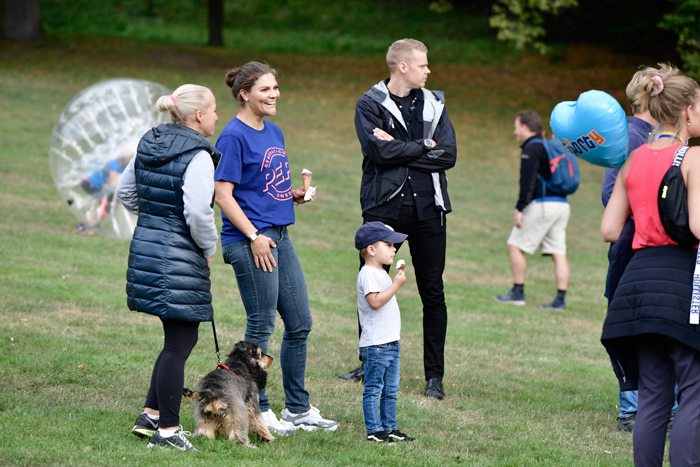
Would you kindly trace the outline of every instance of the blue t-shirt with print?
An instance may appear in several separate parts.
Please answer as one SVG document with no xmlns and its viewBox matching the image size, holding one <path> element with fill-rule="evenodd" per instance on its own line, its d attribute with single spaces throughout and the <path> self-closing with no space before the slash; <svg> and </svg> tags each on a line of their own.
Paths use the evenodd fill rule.
<svg viewBox="0 0 700 467">
<path fill-rule="evenodd" d="M 223 155 L 215 173 L 215 181 L 226 181 L 234 183 L 233 197 L 256 229 L 262 232 L 273 225 L 282 226 L 291 224 L 295 222 L 291 179 L 288 159 L 284 147 L 284 138 L 281 130 L 276 124 L 265 121 L 263 130 L 256 130 L 234 117 L 226 126 L 217 140 L 216 147 Z M 223 225 L 221 235 L 221 245 L 246 239 L 245 235 L 239 231 L 222 212 Z"/>
</svg>

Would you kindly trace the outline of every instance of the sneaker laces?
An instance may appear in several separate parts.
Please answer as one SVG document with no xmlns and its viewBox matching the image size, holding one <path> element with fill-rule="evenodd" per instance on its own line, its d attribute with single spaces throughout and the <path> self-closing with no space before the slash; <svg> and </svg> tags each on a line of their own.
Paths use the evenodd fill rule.
<svg viewBox="0 0 700 467">
<path fill-rule="evenodd" d="M 188 431 L 185 431 L 181 425 L 174 435 L 180 438 L 188 449 L 194 447 L 191 443 L 186 437 L 187 436 L 192 436 L 192 433 Z"/>
<path fill-rule="evenodd" d="M 181 425 L 180 425 L 178 429 L 175 433 L 174 435 L 177 436 L 181 434 L 187 436 L 192 436 L 192 433 L 188 431 L 185 431 Z"/>
</svg>

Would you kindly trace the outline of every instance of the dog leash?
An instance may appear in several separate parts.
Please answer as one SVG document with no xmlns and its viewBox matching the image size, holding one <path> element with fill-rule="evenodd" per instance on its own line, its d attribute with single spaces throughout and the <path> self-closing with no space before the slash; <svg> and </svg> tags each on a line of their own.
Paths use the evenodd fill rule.
<svg viewBox="0 0 700 467">
<path fill-rule="evenodd" d="M 215 344 L 216 353 L 217 361 L 217 365 L 216 369 L 230 369 L 226 365 L 221 363 L 220 358 L 220 351 L 218 343 L 217 335 L 216 331 L 215 322 L 213 318 L 212 319 L 212 327 Z"/>
</svg>

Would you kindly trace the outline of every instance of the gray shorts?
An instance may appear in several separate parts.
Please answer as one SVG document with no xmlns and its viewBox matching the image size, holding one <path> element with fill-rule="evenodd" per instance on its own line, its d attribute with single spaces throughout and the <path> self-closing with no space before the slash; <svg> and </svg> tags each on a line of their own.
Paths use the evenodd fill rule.
<svg viewBox="0 0 700 467">
<path fill-rule="evenodd" d="M 566 229 L 570 214 L 569 202 L 545 201 L 541 202 L 533 201 L 523 210 L 522 229 L 514 226 L 506 244 L 512 245 L 529 254 L 534 254 L 539 246 L 542 254 L 566 254 Z"/>
</svg>

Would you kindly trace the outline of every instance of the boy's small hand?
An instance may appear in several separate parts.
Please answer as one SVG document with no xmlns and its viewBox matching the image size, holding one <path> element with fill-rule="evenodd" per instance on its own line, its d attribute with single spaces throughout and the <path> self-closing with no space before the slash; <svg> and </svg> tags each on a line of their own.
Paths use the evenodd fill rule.
<svg viewBox="0 0 700 467">
<path fill-rule="evenodd" d="M 403 269 L 397 272 L 394 278 L 393 282 L 399 286 L 400 287 L 404 285 L 406 281 L 406 277 L 405 272 Z"/>
</svg>

